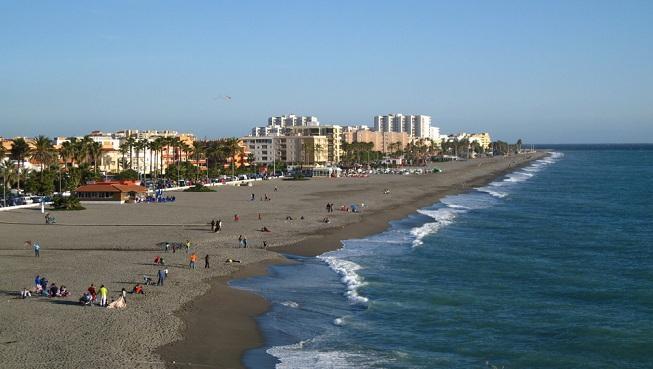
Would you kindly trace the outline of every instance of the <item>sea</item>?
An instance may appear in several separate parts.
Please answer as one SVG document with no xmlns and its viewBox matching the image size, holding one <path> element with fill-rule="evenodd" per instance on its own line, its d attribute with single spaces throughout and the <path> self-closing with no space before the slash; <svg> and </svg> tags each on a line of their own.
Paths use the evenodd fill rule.
<svg viewBox="0 0 653 369">
<path fill-rule="evenodd" d="M 653 368 L 653 145 L 548 145 L 551 155 L 468 192 L 447 197 L 401 220 L 391 222 L 387 231 L 361 239 L 345 240 L 339 250 L 308 258 L 288 255 L 296 263 L 270 267 L 269 275 L 233 281 L 232 286 L 260 294 L 271 302 L 271 309 L 257 319 L 266 345 L 248 351 L 243 360 L 247 368 L 398 368 Z"/>
</svg>

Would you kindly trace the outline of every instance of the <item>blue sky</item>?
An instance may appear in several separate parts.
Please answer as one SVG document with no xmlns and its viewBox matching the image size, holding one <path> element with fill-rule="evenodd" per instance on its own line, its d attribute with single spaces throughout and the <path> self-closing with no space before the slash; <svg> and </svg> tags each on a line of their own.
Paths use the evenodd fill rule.
<svg viewBox="0 0 653 369">
<path fill-rule="evenodd" d="M 292 113 L 318 116 L 321 122 L 371 124 L 373 115 L 394 112 L 429 114 L 444 132 L 488 130 L 497 138 L 539 143 L 597 142 L 653 142 L 653 1 L 645 1 L 275 1 L 55 1 L 33 2 L 0 0 L 0 135 L 80 135 L 95 129 L 152 128 L 192 131 L 202 138 L 246 134 L 253 125 L 264 125 L 268 116 Z M 229 101 L 218 98 L 225 95 L 233 97 Z"/>
</svg>

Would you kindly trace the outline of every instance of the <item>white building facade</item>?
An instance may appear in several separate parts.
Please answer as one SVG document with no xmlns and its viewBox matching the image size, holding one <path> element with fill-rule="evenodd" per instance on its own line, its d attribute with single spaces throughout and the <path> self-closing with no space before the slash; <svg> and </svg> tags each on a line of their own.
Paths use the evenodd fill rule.
<svg viewBox="0 0 653 369">
<path fill-rule="evenodd" d="M 408 134 L 411 139 L 418 138 L 428 138 L 432 137 L 431 128 L 431 117 L 426 115 L 415 115 L 393 114 L 386 115 L 379 115 L 374 117 L 374 130 L 381 132 L 404 132 Z"/>
<path fill-rule="evenodd" d="M 287 115 L 272 117 L 268 117 L 268 126 L 294 127 L 301 126 L 315 126 L 319 125 L 318 117 L 312 116 L 299 116 L 292 114 Z"/>
</svg>

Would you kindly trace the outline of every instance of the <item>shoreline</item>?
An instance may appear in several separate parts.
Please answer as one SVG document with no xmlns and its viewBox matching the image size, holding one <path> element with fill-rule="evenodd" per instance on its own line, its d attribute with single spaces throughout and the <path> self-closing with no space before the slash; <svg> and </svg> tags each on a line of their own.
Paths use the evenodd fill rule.
<svg viewBox="0 0 653 369">
<path fill-rule="evenodd" d="M 501 177 L 548 155 L 548 151 L 539 151 L 522 159 L 518 164 L 487 172 L 468 181 L 464 181 L 454 186 L 436 187 L 434 191 L 390 209 L 380 209 L 364 212 L 364 216 L 353 222 L 307 234 L 302 234 L 300 239 L 284 245 L 270 247 L 267 249 L 279 254 L 280 260 L 269 259 L 246 265 L 231 274 L 212 278 L 209 282 L 210 288 L 204 294 L 190 301 L 174 314 L 184 322 L 184 326 L 181 339 L 162 346 L 157 350 L 166 363 L 166 368 L 178 368 L 183 367 L 182 363 L 203 362 L 215 363 L 220 368 L 234 368 L 245 369 L 242 359 L 246 351 L 264 345 L 264 339 L 256 321 L 257 317 L 265 313 L 271 304 L 263 297 L 255 293 L 230 287 L 229 282 L 233 280 L 263 275 L 267 274 L 269 266 L 291 262 L 282 254 L 292 254 L 301 256 L 312 257 L 341 248 L 343 240 L 359 238 L 383 232 L 389 227 L 389 222 L 402 219 L 422 208 L 436 203 L 445 196 L 463 193 L 485 185 Z M 220 302 L 226 298 L 230 300 L 227 304 Z M 180 365 L 172 364 L 175 359 Z"/>
</svg>

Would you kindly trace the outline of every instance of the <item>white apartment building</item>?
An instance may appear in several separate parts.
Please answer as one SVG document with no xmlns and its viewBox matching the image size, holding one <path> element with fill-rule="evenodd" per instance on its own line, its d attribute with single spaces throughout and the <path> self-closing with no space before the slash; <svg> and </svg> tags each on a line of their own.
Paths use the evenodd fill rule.
<svg viewBox="0 0 653 369">
<path fill-rule="evenodd" d="M 271 164 L 275 161 L 279 161 L 281 156 L 278 151 L 279 141 L 279 135 L 274 136 L 250 136 L 241 138 L 244 144 L 253 155 L 253 163 L 260 164 Z"/>
<path fill-rule="evenodd" d="M 254 137 L 258 137 L 279 136 L 283 134 L 283 132 L 284 128 L 282 126 L 276 125 L 271 125 L 273 126 L 254 127 L 251 131 L 250 136 Z"/>
<path fill-rule="evenodd" d="M 412 138 L 431 138 L 431 133 L 430 127 L 431 123 L 431 117 L 426 115 L 415 115 L 393 114 L 389 114 L 387 115 L 379 115 L 374 117 L 374 130 L 381 132 L 405 132 Z"/>
<path fill-rule="evenodd" d="M 431 126 L 430 129 L 430 138 L 435 141 L 438 142 L 440 141 L 440 129 L 439 127 Z"/>
<path fill-rule="evenodd" d="M 294 127 L 303 126 L 315 126 L 319 125 L 318 117 L 312 116 L 299 116 L 292 114 L 287 115 L 272 117 L 268 117 L 268 126 Z"/>
</svg>

